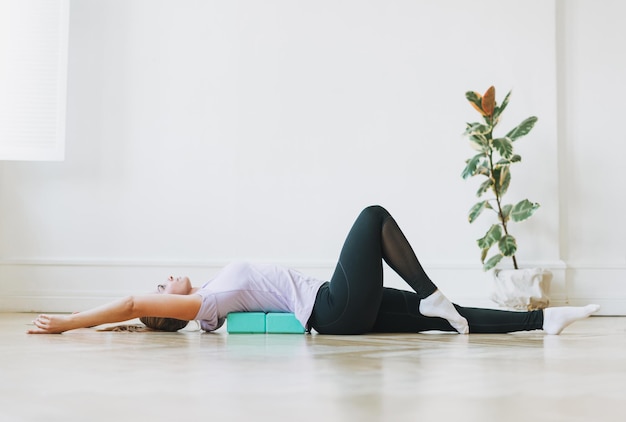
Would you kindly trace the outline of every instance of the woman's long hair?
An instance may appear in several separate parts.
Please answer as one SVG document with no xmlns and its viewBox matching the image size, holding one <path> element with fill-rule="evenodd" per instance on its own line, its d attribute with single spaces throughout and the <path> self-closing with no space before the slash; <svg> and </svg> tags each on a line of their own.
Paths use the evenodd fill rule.
<svg viewBox="0 0 626 422">
<path fill-rule="evenodd" d="M 155 330 L 171 332 L 175 332 L 184 328 L 187 326 L 189 321 L 172 318 L 158 317 L 141 317 L 140 320 L 147 327 Z"/>
</svg>

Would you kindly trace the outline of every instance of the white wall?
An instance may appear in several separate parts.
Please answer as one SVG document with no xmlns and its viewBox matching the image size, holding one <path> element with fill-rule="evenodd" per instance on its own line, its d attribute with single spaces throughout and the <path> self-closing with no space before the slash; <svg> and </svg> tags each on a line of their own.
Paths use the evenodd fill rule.
<svg viewBox="0 0 626 422">
<path fill-rule="evenodd" d="M 568 266 L 568 289 L 570 298 L 575 304 L 591 300 L 602 303 L 606 313 L 626 313 L 626 287 L 626 227 L 623 222 L 626 211 L 626 175 L 623 171 L 623 159 L 626 148 L 626 136 L 622 128 L 624 107 L 622 99 L 626 96 L 626 53 L 623 47 L 626 31 L 622 21 L 626 13 L 626 3 L 616 0 L 599 2 L 570 0 L 559 3 L 561 31 L 560 35 L 559 110 L 561 197 L 562 210 L 561 215 L 562 255 Z"/>
<path fill-rule="evenodd" d="M 585 30 L 600 43 L 605 12 L 616 16 L 625 8 L 617 1 L 596 10 L 591 2 L 519 1 L 342 1 L 325 2 L 83 1 L 71 3 L 66 160 L 61 163 L 0 163 L 0 309 L 68 311 L 96 304 L 122 294 L 145 291 L 171 273 L 188 273 L 198 284 L 231 259 L 277 261 L 324 278 L 329 277 L 345 234 L 360 208 L 371 203 L 383 203 L 398 219 L 429 272 L 454 301 L 487 305 L 488 275 L 481 273 L 475 241 L 488 221 L 468 225 L 465 214 L 475 200 L 476 181 L 463 181 L 459 174 L 472 151 L 461 136 L 465 122 L 477 119 L 464 97 L 465 90 L 483 90 L 494 83 L 500 100 L 510 88 L 515 92 L 502 124 L 506 130 L 532 114 L 541 118 L 533 133 L 517 145 L 525 162 L 515 170 L 509 200 L 528 198 L 543 204 L 535 218 L 514 228 L 520 244 L 519 260 L 526 265 L 542 265 L 555 270 L 554 303 L 591 298 L 610 299 L 620 313 L 626 298 L 610 282 L 598 293 L 595 275 L 609 267 L 624 275 L 624 237 L 597 204 L 611 195 L 616 216 L 626 207 L 616 166 L 612 178 L 599 186 L 579 171 L 579 162 L 597 156 L 593 164 L 602 172 L 607 159 L 617 164 L 619 153 L 606 154 L 599 141 L 589 142 L 585 132 L 598 133 L 618 151 L 624 151 L 606 115 L 617 117 L 620 96 L 610 93 L 619 85 L 618 72 L 602 77 L 607 89 L 591 92 L 588 84 L 598 83 L 595 68 L 586 58 L 592 54 L 598 61 L 615 60 L 615 51 L 600 51 L 578 34 Z M 607 123 L 601 130 L 590 116 L 585 98 L 593 95 L 613 107 L 593 111 Z M 578 238 L 579 228 L 592 215 L 597 221 L 584 226 L 590 233 L 600 226 L 606 237 Z M 590 11 L 599 15 L 593 28 L 579 18 Z M 402 286 L 392 276 L 389 285 Z M 624 59 L 613 64 L 624 69 Z"/>
</svg>

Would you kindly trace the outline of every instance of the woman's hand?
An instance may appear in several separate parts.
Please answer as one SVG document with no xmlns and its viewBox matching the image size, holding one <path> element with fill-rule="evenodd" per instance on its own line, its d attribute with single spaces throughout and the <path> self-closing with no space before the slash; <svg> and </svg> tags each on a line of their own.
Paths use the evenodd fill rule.
<svg viewBox="0 0 626 422">
<path fill-rule="evenodd" d="M 37 328 L 31 329 L 26 332 L 29 334 L 59 334 L 70 329 L 71 329 L 70 320 L 71 316 L 67 315 L 52 315 L 40 314 L 33 322 Z"/>
</svg>

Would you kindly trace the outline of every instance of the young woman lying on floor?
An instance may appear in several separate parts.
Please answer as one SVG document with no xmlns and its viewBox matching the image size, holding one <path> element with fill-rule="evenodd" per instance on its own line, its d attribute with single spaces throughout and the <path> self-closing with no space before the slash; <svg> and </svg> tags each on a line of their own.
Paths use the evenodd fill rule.
<svg viewBox="0 0 626 422">
<path fill-rule="evenodd" d="M 581 307 L 558 307 L 526 312 L 520 312 L 462 307 L 451 303 L 427 276 L 408 241 L 391 215 L 381 206 L 371 206 L 361 212 L 347 236 L 332 278 L 327 282 L 308 277 L 296 271 L 278 266 L 241 263 L 233 263 L 222 269 L 216 277 L 201 287 L 193 287 L 187 277 L 171 277 L 158 286 L 155 294 L 127 297 L 90 310 L 70 315 L 39 315 L 34 322 L 35 327 L 27 332 L 33 334 L 60 333 L 69 330 L 139 318 L 150 328 L 167 331 L 176 331 L 185 327 L 189 320 L 197 320 L 205 331 L 214 331 L 223 324 L 228 313 L 252 311 L 263 312 L 292 312 L 303 326 L 323 334 L 361 334 L 377 332 L 396 333 L 419 332 L 432 330 L 455 331 L 461 334 L 478 333 L 503 333 L 541 329 L 550 334 L 558 334 L 571 323 L 587 317 L 599 309 L 598 304 Z M 404 279 L 414 292 L 383 287 L 383 260 Z"/>
</svg>

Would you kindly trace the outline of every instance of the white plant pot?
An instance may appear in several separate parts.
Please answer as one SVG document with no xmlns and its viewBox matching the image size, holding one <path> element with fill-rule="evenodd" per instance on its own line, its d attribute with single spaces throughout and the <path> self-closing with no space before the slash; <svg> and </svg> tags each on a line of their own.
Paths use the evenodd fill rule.
<svg viewBox="0 0 626 422">
<path fill-rule="evenodd" d="M 549 303 L 549 295 L 550 285 L 552 278 L 552 273 L 547 270 L 539 268 L 528 268 L 530 269 L 506 270 L 494 270 L 493 275 L 493 288 L 491 299 L 501 307 L 512 310 L 524 310 L 522 311 L 541 309 L 548 307 Z"/>
</svg>

